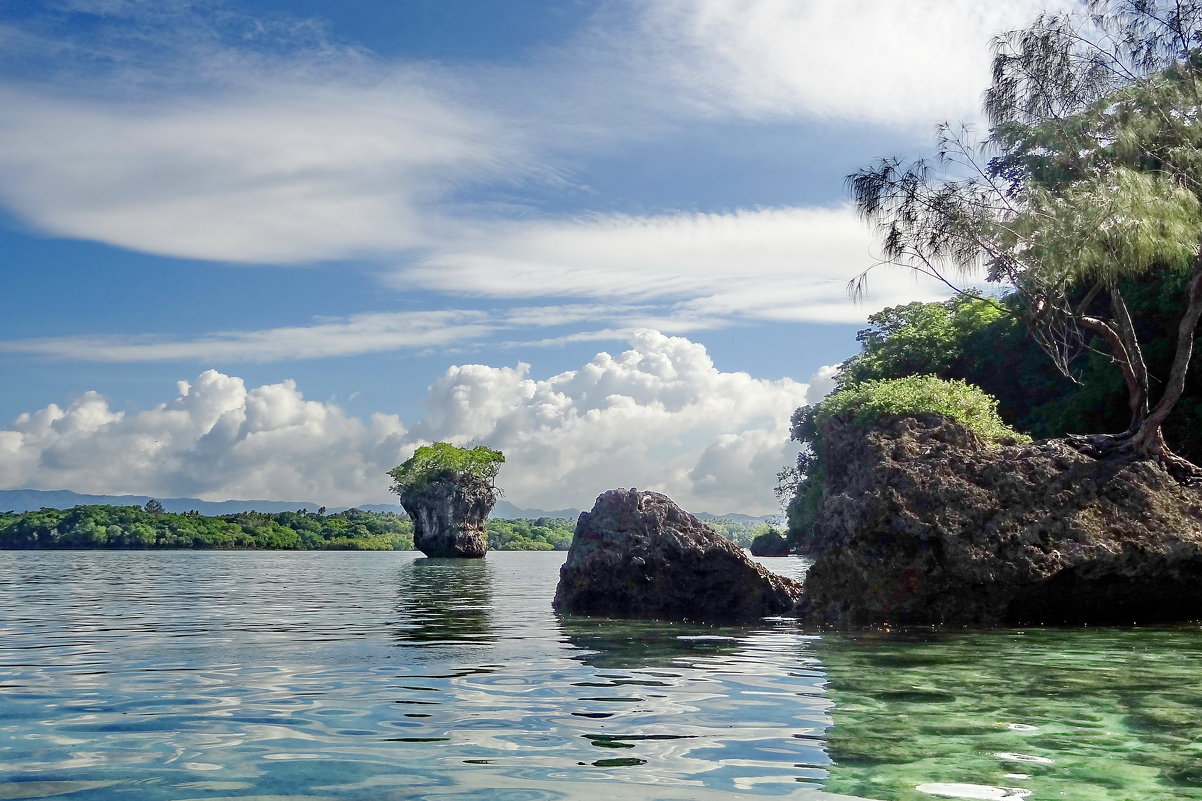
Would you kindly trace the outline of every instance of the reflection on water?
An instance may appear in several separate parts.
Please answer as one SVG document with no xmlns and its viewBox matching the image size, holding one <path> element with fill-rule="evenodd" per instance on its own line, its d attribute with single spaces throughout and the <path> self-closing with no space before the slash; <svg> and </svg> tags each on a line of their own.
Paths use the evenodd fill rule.
<svg viewBox="0 0 1202 801">
<path fill-rule="evenodd" d="M 808 635 L 787 618 L 742 628 L 557 617 L 549 607 L 563 553 L 494 553 L 484 560 L 440 561 L 403 553 L 0 552 L 0 799 L 63 797 L 72 801 L 216 799 L 523 801 L 593 799 L 602 783 L 606 801 L 767 796 L 814 800 L 818 788 L 891 801 L 957 797 L 1127 801 L 1202 798 L 1202 639 L 1196 629 L 958 632 L 937 637 Z M 793 577 L 805 567 L 798 559 L 764 560 Z"/>
<path fill-rule="evenodd" d="M 396 637 L 402 643 L 420 645 L 463 646 L 490 642 L 496 638 L 491 630 L 492 586 L 492 565 L 485 559 L 458 559 L 416 558 L 401 566 L 398 579 Z"/>
<path fill-rule="evenodd" d="M 571 657 L 593 667 L 604 669 L 633 669 L 671 666 L 680 663 L 692 664 L 702 657 L 719 658 L 732 655 L 739 650 L 739 637 L 745 634 L 746 629 L 713 627 L 698 635 L 696 628 L 681 624 L 667 624 L 651 621 L 617 620 L 564 616 L 559 620 L 559 627 L 567 642 L 578 651 Z"/>
</svg>

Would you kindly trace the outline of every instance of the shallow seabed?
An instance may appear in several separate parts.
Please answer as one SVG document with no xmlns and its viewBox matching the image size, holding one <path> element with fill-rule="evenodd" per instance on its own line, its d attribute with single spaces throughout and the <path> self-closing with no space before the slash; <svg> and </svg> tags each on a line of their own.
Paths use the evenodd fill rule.
<svg viewBox="0 0 1202 801">
<path fill-rule="evenodd" d="M 483 561 L 447 562 L 407 553 L 0 552 L 0 799 L 410 799 L 532 801 L 563 799 L 814 797 L 820 789 L 892 801 L 958 796 L 1093 799 L 1202 799 L 1202 650 L 1197 627 L 1168 630 L 1001 631 L 931 635 L 813 636 L 788 619 L 728 628 L 556 617 L 550 606 L 562 553 L 493 553 Z M 805 569 L 797 558 L 763 561 L 788 576 Z"/>
</svg>

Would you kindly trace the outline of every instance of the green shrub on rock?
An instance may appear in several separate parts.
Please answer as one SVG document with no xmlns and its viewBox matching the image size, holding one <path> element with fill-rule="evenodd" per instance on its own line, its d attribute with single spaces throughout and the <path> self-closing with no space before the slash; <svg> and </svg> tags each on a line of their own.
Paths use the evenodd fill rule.
<svg viewBox="0 0 1202 801">
<path fill-rule="evenodd" d="M 1007 439 L 1030 440 L 1026 436 L 1008 427 L 997 413 L 997 400 L 977 387 L 960 380 L 945 380 L 927 374 L 896 379 L 869 381 L 835 393 L 813 407 L 803 407 L 802 413 L 809 409 L 815 435 L 827 421 L 848 418 L 865 427 L 887 418 L 923 414 L 939 415 L 956 420 L 985 440 L 998 441 Z"/>
<path fill-rule="evenodd" d="M 866 427 L 891 419 L 909 416 L 936 415 L 954 419 L 987 442 L 1027 442 L 1031 438 L 1008 427 L 997 414 L 997 400 L 979 388 L 960 380 L 944 380 L 927 374 L 895 379 L 867 381 L 836 392 L 817 404 L 798 408 L 792 418 L 792 438 L 808 447 L 798 458 L 798 465 L 792 476 L 791 498 L 786 508 L 788 523 L 787 538 L 791 547 L 803 553 L 808 551 L 810 532 L 817 517 L 826 471 L 822 437 L 826 426 L 836 420 Z"/>
<path fill-rule="evenodd" d="M 453 475 L 472 478 L 491 485 L 505 459 L 502 452 L 481 445 L 470 449 L 457 447 L 445 442 L 438 442 L 417 448 L 412 457 L 389 472 L 395 483 L 393 491 L 400 494 L 407 490 L 430 484 Z"/>
</svg>

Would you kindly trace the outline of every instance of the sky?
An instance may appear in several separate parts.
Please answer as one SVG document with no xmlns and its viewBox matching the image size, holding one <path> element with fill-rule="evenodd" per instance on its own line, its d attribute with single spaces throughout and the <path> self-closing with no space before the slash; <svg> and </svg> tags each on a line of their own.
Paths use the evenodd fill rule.
<svg viewBox="0 0 1202 801">
<path fill-rule="evenodd" d="M 773 514 L 775 473 L 795 458 L 788 415 L 828 391 L 835 366 L 858 350 L 855 335 L 880 308 L 947 294 L 899 269 L 874 269 L 864 301 L 851 301 L 846 284 L 877 261 L 878 243 L 849 205 L 843 177 L 881 157 L 929 155 L 937 122 L 977 125 L 993 35 L 1028 24 L 1047 2 L 959 0 L 0 0 L 0 489 L 66 489 L 88 493 L 292 500 L 334 505 L 392 502 L 386 472 L 424 443 L 486 444 L 508 455 L 497 483 L 518 507 L 589 508 L 598 493 L 618 486 L 663 491 L 691 512 Z"/>
</svg>

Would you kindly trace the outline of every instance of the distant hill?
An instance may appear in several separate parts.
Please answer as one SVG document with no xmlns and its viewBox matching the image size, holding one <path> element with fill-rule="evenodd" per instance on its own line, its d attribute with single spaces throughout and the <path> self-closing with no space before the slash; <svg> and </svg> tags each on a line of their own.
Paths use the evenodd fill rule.
<svg viewBox="0 0 1202 801">
<path fill-rule="evenodd" d="M 21 489 L 23 490 L 0 490 L 0 510 L 25 511 L 47 508 L 64 509 L 79 505 L 143 506 L 153 496 L 137 495 L 100 495 L 82 494 L 64 490 L 46 491 Z M 194 498 L 157 498 L 167 512 L 180 513 L 195 510 L 205 515 L 214 516 L 253 510 L 264 512 L 276 512 L 293 511 L 304 508 L 315 512 L 321 505 L 311 502 L 251 500 L 206 501 Z M 387 507 L 384 511 L 397 511 L 396 507 Z"/>
<path fill-rule="evenodd" d="M 18 512 L 47 508 L 65 509 L 80 505 L 143 506 L 153 496 L 137 495 L 101 495 L 81 494 L 66 490 L 45 491 L 22 489 L 18 490 L 0 490 L 0 511 L 14 511 Z M 322 505 L 308 501 L 241 500 L 207 501 L 194 498 L 157 498 L 167 512 L 181 513 L 193 510 L 211 516 L 230 514 L 253 510 L 261 512 L 280 512 L 304 509 L 315 512 Z M 575 521 L 582 510 L 569 508 L 550 510 L 518 507 L 508 501 L 500 500 L 490 516 L 500 519 L 517 519 L 558 518 Z M 778 515 L 752 516 L 735 513 L 720 515 L 705 513 L 694 513 L 702 521 L 725 520 L 748 525 L 779 522 Z M 366 504 L 356 507 L 366 511 L 381 512 L 403 512 L 398 504 Z M 341 511 L 349 507 L 329 507 L 327 512 Z"/>
<path fill-rule="evenodd" d="M 575 521 L 580 514 L 580 510 L 569 508 L 554 510 L 546 510 L 534 508 L 522 508 L 504 500 L 499 500 L 493 510 L 490 516 L 502 519 L 522 519 L 557 518 Z"/>
</svg>

